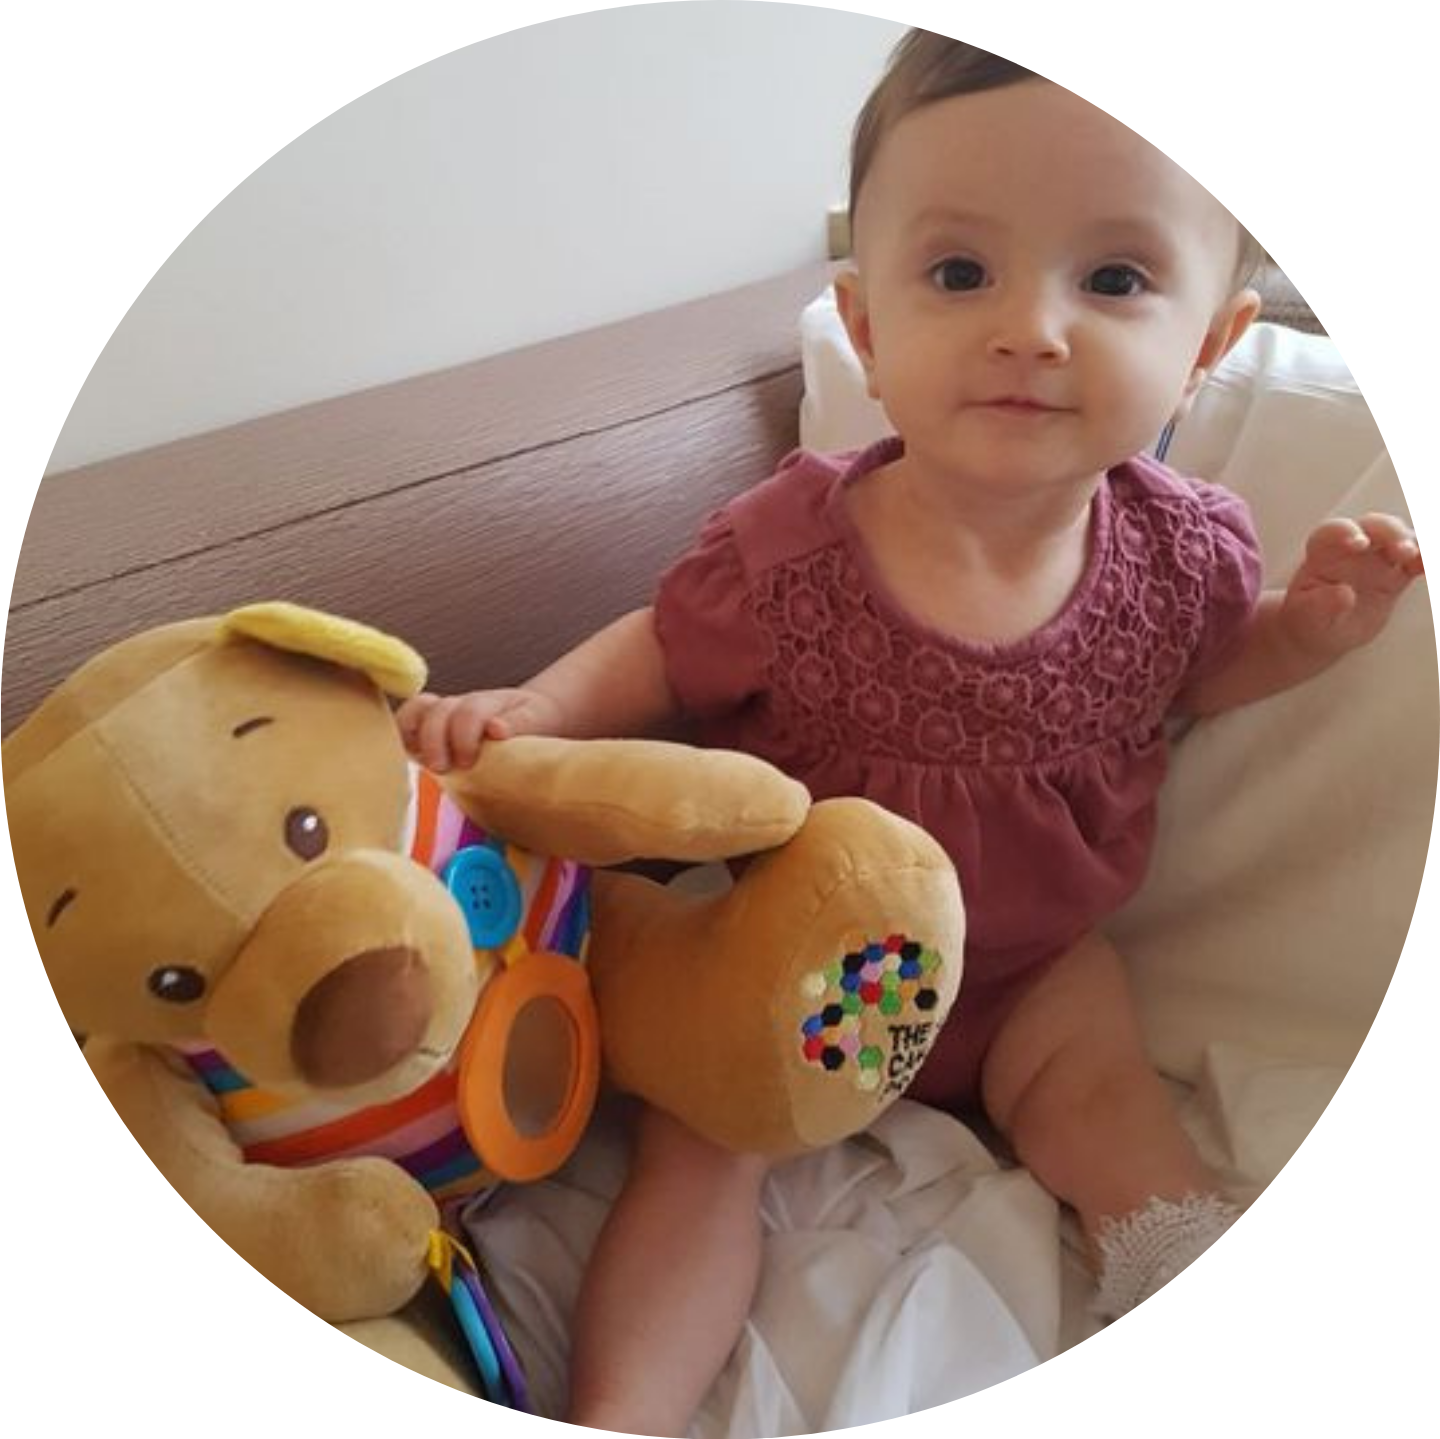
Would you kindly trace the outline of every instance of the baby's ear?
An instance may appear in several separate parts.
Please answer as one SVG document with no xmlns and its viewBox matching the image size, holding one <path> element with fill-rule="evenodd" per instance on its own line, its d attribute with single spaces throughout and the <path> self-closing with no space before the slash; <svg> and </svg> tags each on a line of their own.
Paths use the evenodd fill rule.
<svg viewBox="0 0 1440 1439">
<path fill-rule="evenodd" d="M 1247 331 L 1260 312 L 1263 300 L 1257 291 L 1247 287 L 1237 292 L 1227 300 L 1215 314 L 1185 384 L 1175 418 L 1182 418 L 1189 410 L 1196 395 L 1214 369 Z"/>
<path fill-rule="evenodd" d="M 834 281 L 837 309 L 853 349 L 860 362 L 866 378 L 867 392 L 871 399 L 879 399 L 874 377 L 872 332 L 863 283 L 858 271 L 847 268 L 836 275 Z"/>
</svg>

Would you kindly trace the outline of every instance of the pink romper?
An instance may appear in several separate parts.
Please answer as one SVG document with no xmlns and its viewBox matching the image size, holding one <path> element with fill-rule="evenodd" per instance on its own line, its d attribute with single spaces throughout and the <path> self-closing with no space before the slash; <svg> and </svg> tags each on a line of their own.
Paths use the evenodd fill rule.
<svg viewBox="0 0 1440 1439">
<path fill-rule="evenodd" d="M 1114 468 L 1094 500 L 1088 567 L 1062 611 L 1037 631 L 1009 645 L 969 642 L 927 627 L 902 609 L 877 575 L 842 498 L 848 483 L 903 453 L 892 438 L 854 455 L 793 453 L 773 476 L 709 518 L 695 545 L 662 576 L 654 609 L 670 683 L 704 743 L 761 755 L 807 785 L 814 796 L 863 795 L 923 825 L 946 846 L 961 876 L 969 918 L 964 979 L 951 1019 L 910 1093 L 953 1110 L 974 1106 L 984 1052 L 1018 999 L 1048 966 L 1131 895 L 1143 878 L 1154 830 L 1154 802 L 1166 769 L 1165 719 L 1183 685 L 1227 660 L 1252 612 L 1262 579 L 1258 546 L 1243 501 L 1219 487 L 1182 478 L 1145 455 Z"/>
</svg>

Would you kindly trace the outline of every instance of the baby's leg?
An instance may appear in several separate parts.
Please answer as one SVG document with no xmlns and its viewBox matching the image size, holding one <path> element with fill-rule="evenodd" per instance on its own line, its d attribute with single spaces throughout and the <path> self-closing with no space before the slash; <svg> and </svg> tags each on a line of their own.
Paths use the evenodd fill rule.
<svg viewBox="0 0 1440 1439">
<path fill-rule="evenodd" d="M 1101 1275 L 1099 1307 L 1112 1318 L 1155 1290 L 1212 1242 L 1234 1218 L 1235 1208 L 1219 1196 L 1219 1184 L 1186 1135 L 1163 1083 L 1145 1053 L 1133 999 L 1120 960 L 1108 942 L 1092 934 L 1054 965 L 1008 1016 L 986 1056 L 981 1076 L 985 1109 L 1038 1181 L 1076 1211 Z"/>
<path fill-rule="evenodd" d="M 761 1248 L 759 1197 L 767 1166 L 763 1159 L 719 1149 L 660 1111 L 647 1108 L 640 1117 L 629 1176 L 602 1230 L 584 1277 L 575 1320 L 569 1423 L 641 1435 L 682 1435 L 743 1330 L 758 1278 Z"/>
</svg>

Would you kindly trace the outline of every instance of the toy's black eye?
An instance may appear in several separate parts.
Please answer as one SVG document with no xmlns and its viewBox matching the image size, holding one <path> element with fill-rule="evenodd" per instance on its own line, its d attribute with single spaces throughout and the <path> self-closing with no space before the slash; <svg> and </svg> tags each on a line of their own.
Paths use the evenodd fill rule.
<svg viewBox="0 0 1440 1439">
<path fill-rule="evenodd" d="M 290 811 L 285 820 L 285 843 L 300 858 L 307 861 L 315 859 L 324 852 L 328 844 L 328 829 L 320 815 L 312 809 L 300 807 Z"/>
<path fill-rule="evenodd" d="M 166 966 L 151 972 L 147 979 L 147 988 L 158 998 L 166 1002 L 181 1004 L 197 1001 L 206 991 L 205 977 L 192 968 L 177 966 Z"/>
</svg>

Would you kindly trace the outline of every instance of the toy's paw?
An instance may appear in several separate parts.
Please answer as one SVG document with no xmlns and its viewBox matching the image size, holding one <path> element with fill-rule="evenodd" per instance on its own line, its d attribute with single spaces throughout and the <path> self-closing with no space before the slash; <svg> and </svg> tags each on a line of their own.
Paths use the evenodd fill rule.
<svg viewBox="0 0 1440 1439">
<path fill-rule="evenodd" d="M 618 883 L 599 889 L 607 907 L 595 930 L 606 941 L 593 966 L 611 1078 L 723 1147 L 780 1155 L 831 1143 L 864 1129 L 901 1093 L 930 1051 L 958 988 L 966 928 L 956 871 L 939 845 L 920 829 L 861 799 L 817 802 L 794 838 L 751 862 L 726 894 L 687 899 L 670 890 L 666 898 Z"/>
<path fill-rule="evenodd" d="M 324 1164 L 310 1169 L 271 1172 L 289 1189 L 284 1202 L 269 1210 L 267 1229 L 271 1237 L 268 1253 L 251 1261 L 288 1294 L 323 1318 L 335 1322 L 389 1314 L 404 1306 L 420 1288 L 426 1273 L 430 1236 L 439 1219 L 431 1197 L 402 1169 L 387 1160 L 368 1158 Z M 276 1223 L 276 1208 L 290 1211 L 283 1230 Z"/>
<path fill-rule="evenodd" d="M 816 1148 L 864 1129 L 906 1090 L 934 1045 L 959 986 L 965 940 L 965 914 L 953 865 L 932 838 L 906 822 L 853 808 L 861 801 L 830 801 L 817 805 L 802 846 L 775 854 L 775 874 L 755 876 L 782 885 L 785 871 L 825 880 L 809 888 L 809 905 L 783 944 L 773 1016 L 777 1025 L 779 1079 L 796 1142 Z"/>
<path fill-rule="evenodd" d="M 801 975 L 799 991 L 815 1005 L 798 1027 L 800 1047 L 804 1061 L 870 1095 L 895 1097 L 902 1093 L 930 1048 L 939 1019 L 943 1016 L 942 1001 L 947 987 L 946 958 L 936 946 L 938 936 L 918 937 L 895 933 L 876 940 L 859 933 L 831 962 Z"/>
<path fill-rule="evenodd" d="M 775 953 L 783 955 L 773 1016 L 778 1026 L 780 1080 L 796 1141 L 809 1146 L 828 1144 L 866 1127 L 909 1086 L 934 1044 L 959 987 L 965 929 L 963 903 L 955 870 L 938 844 L 916 826 L 858 800 L 832 800 L 817 804 L 801 837 L 757 865 L 755 879 L 781 893 L 789 891 L 795 916 Z"/>
</svg>

